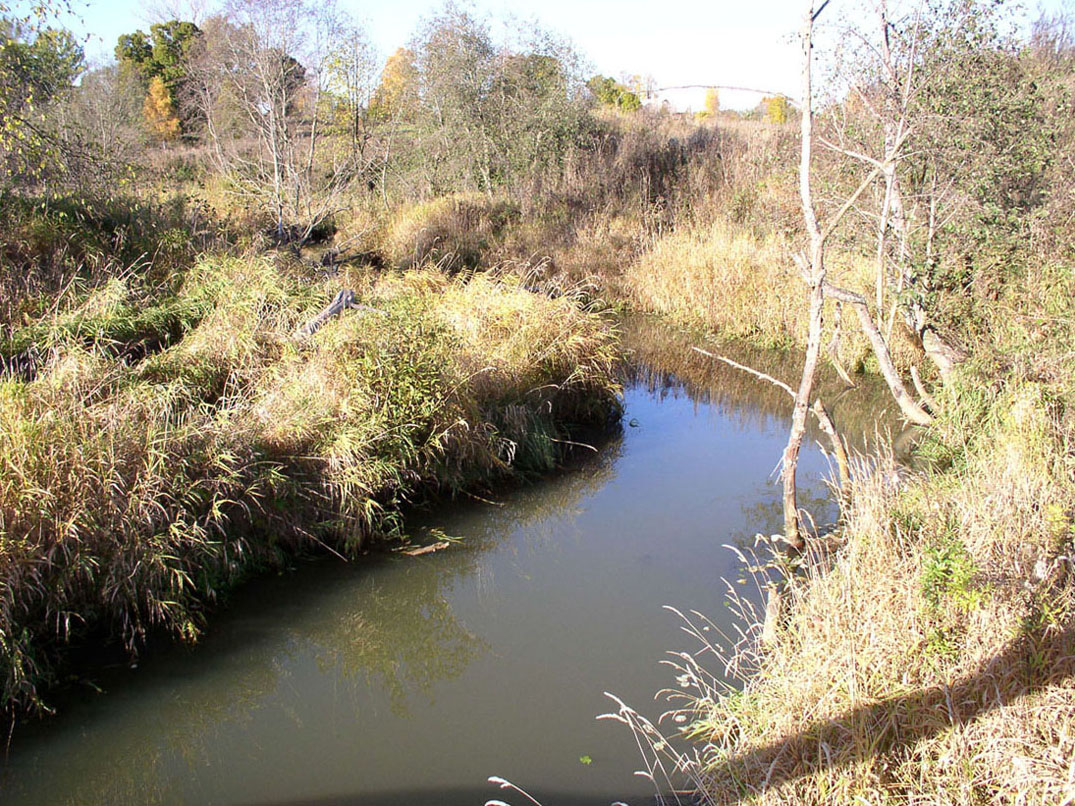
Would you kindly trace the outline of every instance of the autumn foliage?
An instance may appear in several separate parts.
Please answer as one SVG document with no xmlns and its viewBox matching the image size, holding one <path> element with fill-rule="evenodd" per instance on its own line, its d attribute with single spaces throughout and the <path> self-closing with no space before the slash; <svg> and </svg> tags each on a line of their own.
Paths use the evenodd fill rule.
<svg viewBox="0 0 1075 806">
<path fill-rule="evenodd" d="M 149 89 L 144 102 L 143 112 L 148 129 L 156 137 L 162 140 L 174 140 L 180 135 L 180 121 L 175 112 L 171 97 L 161 77 L 155 77 L 150 81 Z"/>
</svg>

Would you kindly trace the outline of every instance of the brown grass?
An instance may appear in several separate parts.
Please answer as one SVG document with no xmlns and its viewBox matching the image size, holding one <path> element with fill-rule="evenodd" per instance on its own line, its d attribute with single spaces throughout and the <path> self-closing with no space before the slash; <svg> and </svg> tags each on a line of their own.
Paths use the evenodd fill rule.
<svg viewBox="0 0 1075 806">
<path fill-rule="evenodd" d="M 662 313 L 691 326 L 708 329 L 724 337 L 746 339 L 766 347 L 803 347 L 807 328 L 807 290 L 791 257 L 791 243 L 771 230 L 761 236 L 752 228 L 718 217 L 709 222 L 686 225 L 663 237 L 628 267 L 624 281 L 627 295 L 642 309 Z M 850 253 L 832 252 L 828 259 L 830 281 L 858 291 L 869 290 L 873 268 L 869 259 Z M 839 359 L 847 368 L 856 369 L 872 365 L 872 353 L 852 311 L 845 311 L 840 321 Z M 919 358 L 901 326 L 894 328 L 891 349 L 898 364 L 906 366 Z M 836 332 L 836 317 L 831 313 L 826 318 L 825 344 L 829 344 Z"/>
<path fill-rule="evenodd" d="M 743 692 L 723 690 L 696 677 L 689 681 L 688 710 L 696 719 L 689 732 L 704 743 L 693 769 L 709 803 L 825 803 L 1063 803 L 1075 796 L 1075 603 L 1072 430 L 1051 414 L 1048 389 L 1029 383 L 992 397 L 946 401 L 950 412 L 936 428 L 935 439 L 959 442 L 950 470 L 907 478 L 888 458 L 875 468 L 861 467 L 837 551 L 815 553 L 792 585 L 788 613 L 774 647 L 759 649 L 755 631 L 738 648 L 732 667 L 745 676 Z M 960 419 L 976 423 L 973 442 L 966 442 Z"/>
<path fill-rule="evenodd" d="M 617 414 L 613 335 L 603 319 L 580 309 L 569 296 L 551 300 L 485 277 L 451 280 L 435 269 L 377 278 L 354 270 L 347 276 L 310 282 L 269 259 L 205 259 L 187 275 L 175 304 L 196 302 L 202 315 L 178 343 L 136 361 L 67 327 L 64 313 L 49 313 L 33 326 L 49 335 L 47 356 L 32 380 L 0 379 L 0 691 L 5 708 L 40 707 L 40 686 L 51 679 L 64 646 L 92 630 L 123 639 L 133 650 L 149 628 L 164 627 L 193 638 L 205 603 L 253 567 L 277 561 L 283 553 L 329 545 L 352 555 L 374 538 L 398 531 L 400 505 L 485 484 L 512 472 L 546 470 L 562 456 L 575 428 L 606 426 Z M 350 311 L 328 322 L 305 344 L 294 341 L 293 330 L 327 303 L 342 282 L 360 291 L 366 304 L 382 312 Z M 108 285 L 76 309 L 105 323 L 131 314 L 122 287 Z"/>
</svg>

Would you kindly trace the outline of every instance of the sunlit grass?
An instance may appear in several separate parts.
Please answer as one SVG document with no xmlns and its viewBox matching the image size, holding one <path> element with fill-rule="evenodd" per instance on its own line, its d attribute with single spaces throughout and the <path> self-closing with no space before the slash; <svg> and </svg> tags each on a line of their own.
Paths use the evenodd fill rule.
<svg viewBox="0 0 1075 806">
<path fill-rule="evenodd" d="M 1071 425 L 1056 418 L 1042 384 L 1025 383 L 1006 391 L 988 393 L 986 403 L 952 393 L 929 437 L 945 443 L 958 458 L 946 468 L 909 477 L 888 459 L 861 465 L 836 550 L 820 549 L 794 580 L 777 642 L 763 649 L 758 643 L 758 612 L 744 607 L 744 638 L 719 643 L 690 627 L 703 643 L 701 653 L 678 660 L 682 686 L 674 702 L 685 709 L 694 748 L 683 748 L 673 723 L 660 732 L 630 708 L 618 713 L 667 764 L 680 762 L 711 803 L 735 803 L 748 794 L 756 803 L 1059 803 L 1075 794 L 1071 757 L 1075 757 L 1075 638 L 1071 631 L 1075 593 L 1069 568 L 1073 558 Z M 738 673 L 742 691 L 730 691 L 716 679 L 729 669 Z M 960 425 L 969 415 L 979 426 L 971 433 Z"/>
<path fill-rule="evenodd" d="M 294 551 L 324 546 L 352 554 L 399 527 L 399 508 L 435 492 L 449 494 L 522 469 L 546 469 L 561 457 L 573 429 L 604 426 L 617 414 L 613 335 L 605 322 L 567 297 L 549 299 L 489 278 L 451 280 L 435 269 L 373 279 L 353 273 L 312 282 L 279 267 L 271 258 L 205 258 L 188 272 L 177 293 L 149 301 L 162 310 L 192 311 L 172 343 L 163 338 L 145 356 L 121 350 L 132 319 L 154 326 L 119 283 L 107 283 L 73 308 L 47 313 L 18 333 L 32 333 L 41 356 L 32 376 L 0 381 L 0 694 L 8 707 L 32 708 L 55 667 L 58 646 L 91 630 L 123 638 L 133 649 L 150 628 L 165 627 L 190 638 L 198 632 L 204 603 L 251 569 Z M 340 283 L 353 281 L 374 313 L 350 310 L 325 324 L 310 340 L 296 341 L 294 331 L 332 298 Z M 158 325 L 172 333 L 173 321 L 165 316 Z"/>
</svg>

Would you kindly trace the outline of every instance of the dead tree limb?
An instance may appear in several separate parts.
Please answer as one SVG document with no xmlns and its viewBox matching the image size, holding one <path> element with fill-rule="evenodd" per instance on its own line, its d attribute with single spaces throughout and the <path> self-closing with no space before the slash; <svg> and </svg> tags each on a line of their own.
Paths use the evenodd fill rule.
<svg viewBox="0 0 1075 806">
<path fill-rule="evenodd" d="M 387 316 L 386 312 L 372 307 L 360 304 L 355 301 L 354 291 L 350 289 L 341 289 L 332 302 L 305 324 L 296 330 L 294 336 L 298 340 L 306 340 L 315 333 L 331 318 L 349 309 L 355 309 L 370 313 L 376 313 L 383 316 Z"/>
<path fill-rule="evenodd" d="M 924 387 L 916 366 L 912 365 L 910 368 L 910 372 L 914 386 L 924 404 L 930 409 L 935 412 L 939 410 L 937 402 Z"/>
<path fill-rule="evenodd" d="M 857 386 L 843 366 L 840 356 L 840 349 L 842 314 L 842 304 L 837 300 L 834 309 L 833 336 L 826 348 L 831 363 L 842 380 L 850 387 Z"/>
<path fill-rule="evenodd" d="M 778 641 L 780 625 L 784 608 L 784 597 L 783 586 L 771 582 L 766 588 L 766 604 L 761 639 L 761 646 L 768 648 L 773 647 Z"/>
<path fill-rule="evenodd" d="M 837 464 L 841 504 L 841 509 L 849 494 L 851 481 L 849 457 L 844 443 L 837 431 L 833 421 L 819 398 L 815 398 L 810 410 L 817 420 L 820 428 L 829 438 Z M 795 391 L 786 383 L 746 365 L 741 364 L 724 356 L 717 355 L 697 347 L 691 347 L 694 351 L 715 359 L 770 383 L 785 391 L 794 399 Z"/>
<path fill-rule="evenodd" d="M 885 341 L 870 313 L 866 299 L 861 295 L 825 282 L 825 292 L 833 298 L 851 305 L 857 313 L 863 330 L 870 342 L 883 376 L 900 410 L 907 419 L 919 425 L 929 424 L 933 419 L 908 393 L 896 369 Z"/>
</svg>

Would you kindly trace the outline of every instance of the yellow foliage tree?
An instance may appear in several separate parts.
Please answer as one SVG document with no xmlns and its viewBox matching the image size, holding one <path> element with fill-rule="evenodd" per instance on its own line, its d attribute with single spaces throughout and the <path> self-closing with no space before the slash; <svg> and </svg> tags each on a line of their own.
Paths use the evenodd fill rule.
<svg viewBox="0 0 1075 806">
<path fill-rule="evenodd" d="M 413 51 L 406 48 L 399 48 L 387 61 L 381 76 L 381 80 L 371 100 L 370 106 L 371 114 L 376 118 L 383 120 L 391 118 L 405 119 L 413 115 L 417 108 L 418 94 L 418 72 Z"/>
<path fill-rule="evenodd" d="M 711 88 L 706 89 L 705 100 L 705 111 L 707 117 L 714 117 L 718 112 L 720 108 L 719 91 L 715 88 Z"/>
<path fill-rule="evenodd" d="M 786 97 L 782 96 L 768 97 L 764 99 L 766 111 L 766 117 L 769 122 L 776 124 L 783 124 L 787 122 L 788 118 L 788 102 Z"/>
<path fill-rule="evenodd" d="M 162 78 L 158 76 L 153 78 L 150 82 L 147 95 L 144 102 L 143 114 L 150 132 L 155 136 L 163 140 L 175 140 L 180 134 L 180 122 L 176 114 L 170 94 Z"/>
<path fill-rule="evenodd" d="M 700 122 L 713 119 L 719 111 L 719 91 L 715 88 L 711 87 L 706 89 L 704 108 L 694 114 L 695 119 Z"/>
</svg>

